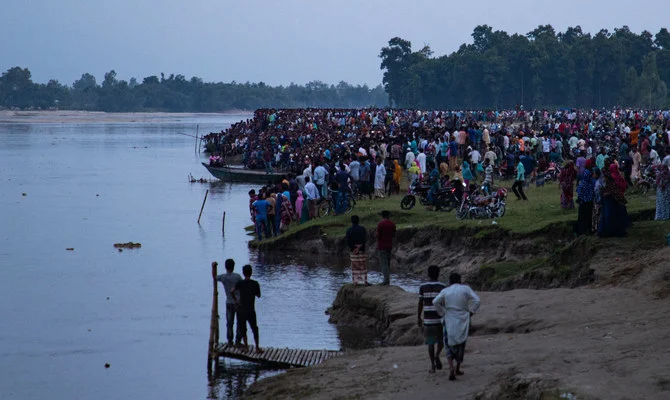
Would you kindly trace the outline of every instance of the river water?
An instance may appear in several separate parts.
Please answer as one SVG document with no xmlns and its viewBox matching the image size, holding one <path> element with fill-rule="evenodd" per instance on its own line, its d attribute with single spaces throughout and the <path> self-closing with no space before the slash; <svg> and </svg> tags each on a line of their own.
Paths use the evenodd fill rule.
<svg viewBox="0 0 670 400">
<path fill-rule="evenodd" d="M 244 263 L 254 264 L 254 278 L 260 282 L 263 295 L 257 306 L 262 346 L 316 349 L 336 349 L 347 347 L 345 335 L 327 322 L 325 311 L 332 303 L 339 288 L 351 278 L 343 262 L 328 266 L 306 262 L 297 263 L 289 256 L 256 254 L 248 249 L 244 227 L 250 224 L 246 194 L 252 185 L 219 183 L 188 183 L 188 175 L 211 178 L 200 163 L 206 156 L 195 154 L 193 137 L 198 123 L 200 132 L 218 131 L 249 115 L 216 115 L 166 116 L 143 122 L 105 117 L 105 122 L 27 123 L 0 123 L 0 313 L 0 399 L 94 399 L 149 398 L 174 399 L 236 398 L 252 382 L 276 373 L 248 363 L 224 360 L 218 378 L 211 386 L 207 380 L 206 365 L 211 303 L 211 262 L 234 258 L 238 273 Z M 118 252 L 113 246 L 114 242 L 141 242 L 142 248 Z M 199 226 L 196 221 L 207 189 L 209 194 Z M 222 213 L 226 212 L 225 237 L 222 233 Z M 406 279 L 402 285 L 415 289 L 416 283 Z M 381 279 L 373 272 L 372 281 Z M 225 321 L 221 333 L 225 339 Z"/>
</svg>

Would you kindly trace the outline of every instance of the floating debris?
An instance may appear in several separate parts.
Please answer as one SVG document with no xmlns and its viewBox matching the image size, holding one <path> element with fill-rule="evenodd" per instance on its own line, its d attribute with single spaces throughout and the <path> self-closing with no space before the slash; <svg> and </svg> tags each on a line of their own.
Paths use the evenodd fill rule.
<svg viewBox="0 0 670 400">
<path fill-rule="evenodd" d="M 123 252 L 123 249 L 122 248 L 118 248 L 118 252 Z"/>
<path fill-rule="evenodd" d="M 26 193 L 22 193 L 22 196 L 27 196 L 27 194 Z"/>
<path fill-rule="evenodd" d="M 116 243 L 115 242 L 114 247 L 119 249 L 124 248 L 132 249 L 135 248 L 141 248 L 141 243 L 128 242 L 126 243 Z"/>
<path fill-rule="evenodd" d="M 74 251 L 74 248 L 66 248 L 67 251 Z"/>
<path fill-rule="evenodd" d="M 105 363 L 105 368 L 110 368 L 111 365 L 109 363 Z"/>
</svg>

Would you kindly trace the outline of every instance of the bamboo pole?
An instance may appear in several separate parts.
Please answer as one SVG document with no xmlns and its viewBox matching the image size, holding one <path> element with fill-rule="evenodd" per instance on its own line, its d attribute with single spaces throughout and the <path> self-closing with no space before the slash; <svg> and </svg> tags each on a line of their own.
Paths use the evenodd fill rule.
<svg viewBox="0 0 670 400">
<path fill-rule="evenodd" d="M 198 154 L 198 129 L 199 125 L 196 125 L 196 133 L 195 137 L 194 152 L 196 154 Z"/>
<path fill-rule="evenodd" d="M 208 194 L 209 190 L 207 189 L 203 202 L 201 208 L 198 219 L 197 223 L 200 224 L 200 221 L 202 213 L 203 212 L 206 201 Z"/>
<path fill-rule="evenodd" d="M 222 220 L 222 233 L 224 237 L 225 235 L 225 225 L 226 213 L 224 210 Z"/>
<path fill-rule="evenodd" d="M 218 294 L 216 277 L 218 264 L 215 260 L 211 265 L 212 269 L 213 289 L 213 297 L 212 310 L 210 324 L 209 346 L 208 351 L 208 358 L 207 367 L 208 377 L 212 379 L 212 365 L 217 362 L 218 355 L 216 353 L 216 346 L 218 342 L 216 339 L 216 331 L 218 323 Z"/>
<path fill-rule="evenodd" d="M 198 143 L 199 127 L 199 124 L 197 124 L 196 127 L 196 143 Z M 201 146 L 198 144 L 197 145 L 197 154 L 200 154 L 201 152 Z M 201 136 L 200 141 L 202 141 L 202 137 Z"/>
<path fill-rule="evenodd" d="M 219 264 L 215 260 L 212 264 L 212 316 L 210 320 L 209 331 L 209 349 L 207 352 L 207 375 L 211 380 L 212 376 L 212 365 L 217 363 L 219 356 L 217 353 L 217 347 L 219 343 L 219 289 L 216 283 L 217 268 Z"/>
</svg>

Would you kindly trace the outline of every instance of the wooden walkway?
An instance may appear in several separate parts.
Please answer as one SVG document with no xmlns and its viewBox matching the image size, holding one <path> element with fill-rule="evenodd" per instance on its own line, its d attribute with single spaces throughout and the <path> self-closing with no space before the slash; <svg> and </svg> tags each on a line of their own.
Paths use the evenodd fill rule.
<svg viewBox="0 0 670 400">
<path fill-rule="evenodd" d="M 262 349 L 264 353 L 257 353 L 254 346 L 250 346 L 246 349 L 242 347 L 237 347 L 226 344 L 219 344 L 216 348 L 216 353 L 217 357 L 224 357 L 260 363 L 280 367 L 306 367 L 319 364 L 330 358 L 337 357 L 344 353 L 340 351 L 292 349 L 284 348 L 285 349 L 267 347 Z"/>
</svg>

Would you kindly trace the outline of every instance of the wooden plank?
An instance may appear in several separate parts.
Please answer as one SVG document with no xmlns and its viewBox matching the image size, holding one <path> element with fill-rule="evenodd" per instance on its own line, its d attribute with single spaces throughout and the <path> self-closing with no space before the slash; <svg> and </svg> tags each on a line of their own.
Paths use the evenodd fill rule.
<svg viewBox="0 0 670 400">
<path fill-rule="evenodd" d="M 288 353 L 288 348 L 284 348 L 286 349 L 283 349 L 280 357 L 279 362 L 283 364 L 286 364 L 286 361 Z"/>
<path fill-rule="evenodd" d="M 303 350 L 301 356 L 300 360 L 299 358 L 299 362 L 302 366 L 306 366 L 307 362 L 307 360 L 309 357 L 311 353 L 309 350 Z"/>
<path fill-rule="evenodd" d="M 307 366 L 309 357 L 310 357 L 311 353 L 311 351 L 307 350 L 303 350 L 303 353 L 301 358 L 299 361 L 302 366 Z"/>
<path fill-rule="evenodd" d="M 302 366 L 304 365 L 302 361 L 302 360 L 307 352 L 306 350 L 299 350 L 298 354 L 296 358 L 296 364 Z"/>
<path fill-rule="evenodd" d="M 300 350 L 294 349 L 291 355 L 290 362 L 291 365 L 296 366 L 297 364 L 297 358 L 300 352 Z"/>
<path fill-rule="evenodd" d="M 279 354 L 281 350 L 282 349 L 274 348 L 272 351 L 270 359 L 271 362 L 276 363 L 278 359 Z"/>
<path fill-rule="evenodd" d="M 291 349 L 289 352 L 287 359 L 287 362 L 289 365 L 293 365 L 293 361 L 295 356 L 296 351 L 295 349 Z"/>
<path fill-rule="evenodd" d="M 264 359 L 265 357 L 266 361 L 271 362 L 273 361 L 273 354 L 275 351 L 275 349 L 273 348 L 266 348 L 264 354 Z"/>
</svg>

